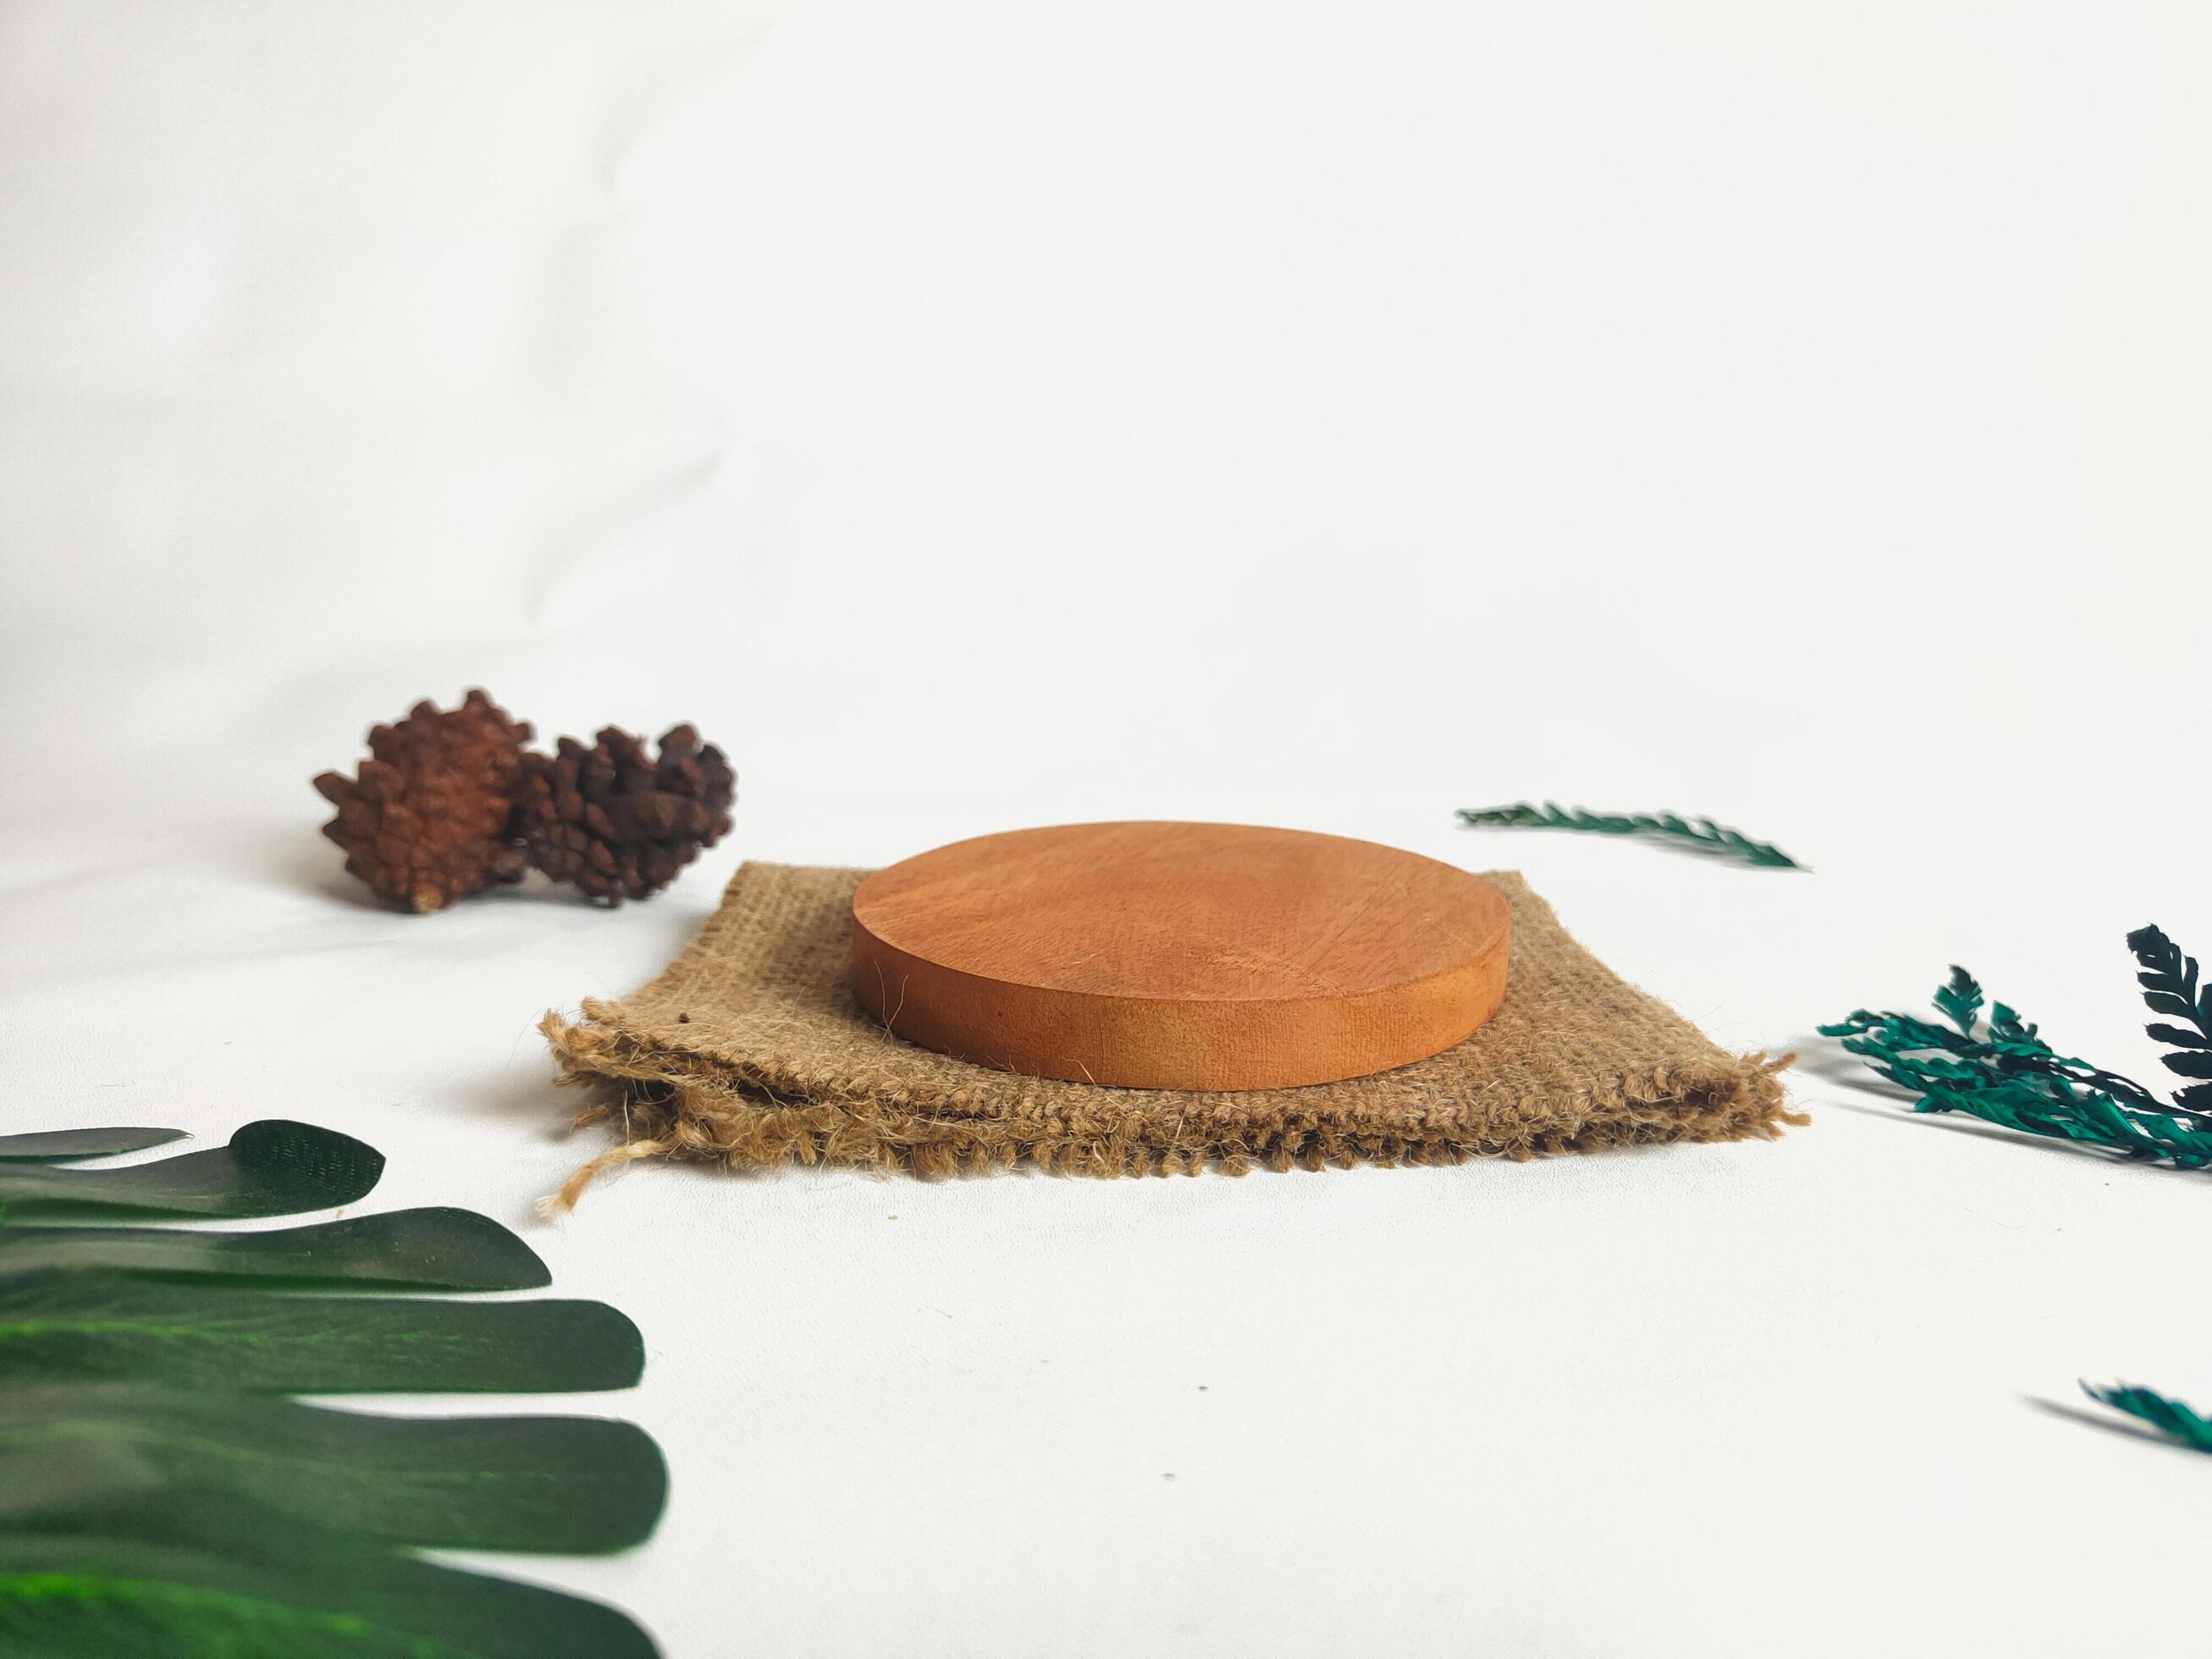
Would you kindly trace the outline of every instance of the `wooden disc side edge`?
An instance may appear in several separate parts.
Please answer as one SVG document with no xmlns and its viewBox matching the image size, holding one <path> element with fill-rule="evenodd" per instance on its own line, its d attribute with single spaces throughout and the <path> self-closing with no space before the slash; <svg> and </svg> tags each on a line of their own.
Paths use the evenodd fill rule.
<svg viewBox="0 0 2212 1659">
<path fill-rule="evenodd" d="M 1510 918 L 1489 950 L 1435 975 L 1356 996 L 1194 1003 L 1064 992 L 994 980 L 916 957 L 875 935 L 855 915 L 852 924 L 852 988 L 862 1007 L 892 1035 L 957 1058 L 1017 1073 L 1109 1086 L 1231 1091 L 1302 1086 L 1370 1075 L 1425 1059 L 1462 1041 L 1495 1013 L 1504 995 L 1510 944 Z"/>
</svg>

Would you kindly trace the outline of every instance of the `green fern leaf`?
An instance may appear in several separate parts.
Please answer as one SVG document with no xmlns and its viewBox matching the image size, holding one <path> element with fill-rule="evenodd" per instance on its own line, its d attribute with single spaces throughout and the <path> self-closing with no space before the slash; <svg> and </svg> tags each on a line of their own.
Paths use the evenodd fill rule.
<svg viewBox="0 0 2212 1659">
<path fill-rule="evenodd" d="M 2149 1035 L 2159 1041 L 2175 1047 L 2199 1049 L 2212 1048 L 2212 1037 L 2197 1031 L 2161 1024 L 2152 1024 L 2146 1028 Z"/>
<path fill-rule="evenodd" d="M 1993 1005 L 1986 1035 L 1977 1030 L 1983 989 L 1966 969 L 1955 966 L 1933 1001 L 1955 1030 L 1901 1014 L 1856 1011 L 1844 1021 L 1819 1027 L 1884 1078 L 1914 1094 L 1917 1113 L 1963 1113 L 2014 1131 L 2107 1150 L 2130 1158 L 2191 1170 L 2212 1167 L 2212 1085 L 2183 1090 L 2166 1103 L 2133 1079 L 2053 1051 L 2015 1011 L 2002 1002 Z M 2148 978 L 2195 990 L 2196 967 L 2152 928 L 2130 936 Z M 2212 1079 L 2212 1051 L 2187 1045 L 2164 1062 L 2181 1075 Z M 2146 998 L 2179 994 L 2178 990 L 2148 990 Z"/>
<path fill-rule="evenodd" d="M 1954 963 L 1949 981 L 1934 994 L 1935 1006 L 1967 1037 L 1973 1037 L 1978 1014 L 1984 1000 L 1981 986 L 1966 969 Z"/>
<path fill-rule="evenodd" d="M 2081 1386 L 2091 1399 L 2147 1423 L 2171 1440 L 2197 1450 L 2212 1452 L 2212 1423 L 2185 1403 L 2167 1398 L 2152 1389 L 2133 1385 L 2094 1386 L 2085 1382 Z"/>
<path fill-rule="evenodd" d="M 1728 858 L 1758 867 L 1801 869 L 1797 861 L 1771 843 L 1757 841 L 1703 816 L 1692 822 L 1674 813 L 1613 815 L 1594 813 L 1577 808 L 1571 811 L 1549 800 L 1540 807 L 1527 802 L 1486 809 L 1458 809 L 1457 817 L 1468 827 L 1541 828 L 1625 836 L 1640 836 L 1691 851 Z"/>
</svg>

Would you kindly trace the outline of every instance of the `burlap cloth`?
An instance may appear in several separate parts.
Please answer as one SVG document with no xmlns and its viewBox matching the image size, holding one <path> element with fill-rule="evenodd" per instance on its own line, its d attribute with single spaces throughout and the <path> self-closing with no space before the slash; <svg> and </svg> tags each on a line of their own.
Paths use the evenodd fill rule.
<svg viewBox="0 0 2212 1659">
<path fill-rule="evenodd" d="M 1290 1090 L 1208 1093 L 1124 1089 L 1028 1078 L 950 1058 L 894 1038 L 862 1012 L 848 991 L 849 901 L 865 871 L 750 863 L 739 867 L 698 938 L 652 983 L 621 1001 L 586 1000 L 574 1021 L 549 1012 L 542 1024 L 567 1079 L 599 1084 L 602 1098 L 577 1120 L 617 1123 L 623 1142 L 580 1170 L 553 1202 L 567 1208 L 596 1175 L 630 1159 L 676 1156 L 751 1170 L 789 1162 L 873 1166 L 932 1176 L 1032 1163 L 1056 1172 L 1101 1176 L 1455 1162 L 1670 1141 L 1714 1141 L 1774 1134 L 1790 1114 L 1777 1073 L 1790 1057 L 1730 1056 L 1656 1000 L 1629 987 L 1577 944 L 1516 872 L 1488 874 L 1510 902 L 1514 925 L 1507 994 L 1498 1012 L 1468 1040 L 1428 1060 L 1365 1079 Z"/>
</svg>

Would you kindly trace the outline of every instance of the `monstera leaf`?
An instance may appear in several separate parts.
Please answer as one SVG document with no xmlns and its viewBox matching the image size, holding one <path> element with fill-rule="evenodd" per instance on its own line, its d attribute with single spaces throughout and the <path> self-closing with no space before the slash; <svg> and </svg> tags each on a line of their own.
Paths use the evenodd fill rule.
<svg viewBox="0 0 2212 1659">
<path fill-rule="evenodd" d="M 346 1529 L 324 1527 L 263 1508 L 226 1492 L 185 1487 L 143 1497 L 62 1504 L 35 1516 L 0 1522 L 0 1652 L 59 1659 L 648 1659 L 657 1652 L 649 1638 L 623 1614 L 605 1605 L 513 1581 L 434 1565 Z"/>
<path fill-rule="evenodd" d="M 276 1511 L 400 1542 L 459 1548 L 592 1553 L 628 1547 L 648 1536 L 665 1502 L 666 1469 L 656 1443 L 633 1424 L 599 1419 L 556 1417 L 428 1419 L 377 1416 L 239 1395 L 128 1385 L 0 1389 L 0 1528 L 16 1512 L 44 1509 L 59 1498 L 76 1504 L 181 1487 L 219 1490 Z"/>
<path fill-rule="evenodd" d="M 92 1207 L 225 1218 L 254 1218 L 291 1214 L 353 1203 L 374 1188 L 384 1169 L 383 1155 L 350 1136 L 285 1120 L 266 1120 L 242 1127 L 228 1146 L 136 1165 L 94 1170 L 0 1164 L 0 1205 L 16 1209 L 77 1212 Z M 94 1154 L 47 1152 L 32 1155 L 44 1158 Z M 126 1134 L 174 1133 L 133 1130 Z"/>
<path fill-rule="evenodd" d="M 193 1231 L 175 1227 L 80 1226 L 0 1226 L 0 1277 L 56 1269 L 108 1269 L 197 1279 L 278 1279 L 312 1283 L 349 1283 L 461 1291 L 520 1290 L 542 1287 L 551 1281 L 544 1263 L 521 1239 L 487 1217 L 453 1208 L 421 1208 L 305 1226 L 253 1231 Z"/>
<path fill-rule="evenodd" d="M 270 1399 L 285 1393 L 578 1391 L 634 1385 L 643 1368 L 642 1339 L 628 1318 L 601 1303 L 326 1293 L 308 1286 L 514 1291 L 550 1282 L 537 1254 L 498 1223 L 462 1210 L 422 1209 L 246 1233 L 132 1225 L 19 1225 L 26 1212 L 60 1220 L 106 1211 L 229 1218 L 277 1217 L 356 1202 L 375 1186 L 385 1160 L 360 1140 L 307 1125 L 273 1120 L 242 1127 L 227 1146 L 120 1168 L 69 1168 L 67 1163 L 161 1146 L 180 1132 L 134 1127 L 0 1137 L 0 1651 L 74 1659 L 641 1659 L 656 1652 L 645 1632 L 618 1611 L 573 1595 L 422 1560 L 409 1546 L 588 1553 L 629 1547 L 649 1535 L 665 1503 L 666 1470 L 657 1445 L 635 1425 L 591 1417 L 393 1418 Z"/>
<path fill-rule="evenodd" d="M 125 1273 L 49 1271 L 0 1279 L 0 1381 L 140 1380 L 191 1387 L 285 1392 L 566 1392 L 629 1387 L 638 1381 L 643 1364 L 642 1340 L 629 1318 L 603 1303 L 550 1300 L 476 1304 L 425 1298 L 326 1296 L 165 1284 Z"/>
<path fill-rule="evenodd" d="M 140 1151 L 185 1138 L 184 1131 L 171 1128 L 116 1127 L 100 1129 L 62 1131 L 0 1135 L 0 1161 L 41 1161 L 95 1158 Z"/>
</svg>

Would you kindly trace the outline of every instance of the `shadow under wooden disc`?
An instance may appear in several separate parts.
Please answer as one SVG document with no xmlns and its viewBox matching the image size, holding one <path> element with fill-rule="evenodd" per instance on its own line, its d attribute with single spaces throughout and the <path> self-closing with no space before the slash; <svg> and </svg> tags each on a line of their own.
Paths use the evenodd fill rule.
<svg viewBox="0 0 2212 1659">
<path fill-rule="evenodd" d="M 853 900 L 853 988 L 860 1004 L 898 1037 L 972 1061 L 1030 1075 L 1133 1087 L 1217 1091 L 1288 1087 L 1359 1077 L 1421 1060 L 1462 1040 L 1496 1012 L 1505 987 L 1510 915 L 1502 895 L 1482 879 L 1431 859 L 1364 842 L 1275 828 L 1136 821 L 1019 830 L 951 844 L 884 869 L 861 883 Z"/>
</svg>

